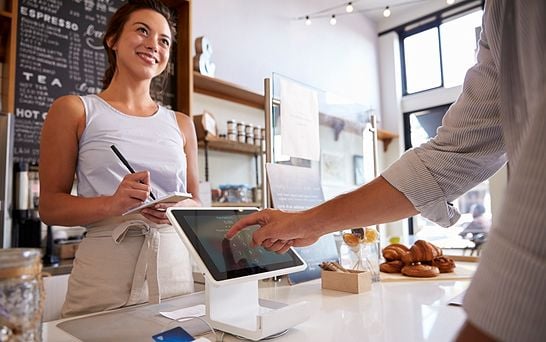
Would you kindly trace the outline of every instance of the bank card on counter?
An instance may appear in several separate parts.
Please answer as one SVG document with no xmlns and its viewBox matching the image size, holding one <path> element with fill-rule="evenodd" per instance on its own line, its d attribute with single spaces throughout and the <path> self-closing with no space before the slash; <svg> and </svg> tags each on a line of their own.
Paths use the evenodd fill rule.
<svg viewBox="0 0 546 342">
<path fill-rule="evenodd" d="M 195 341 L 195 338 L 182 328 L 180 327 L 175 327 L 175 328 L 168 330 L 158 334 L 151 336 L 155 342 L 178 342 Z"/>
</svg>

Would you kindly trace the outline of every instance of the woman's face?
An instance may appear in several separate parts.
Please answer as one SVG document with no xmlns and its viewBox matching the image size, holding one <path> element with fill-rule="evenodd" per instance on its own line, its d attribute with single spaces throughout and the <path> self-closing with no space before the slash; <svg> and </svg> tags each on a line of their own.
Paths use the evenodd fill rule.
<svg viewBox="0 0 546 342">
<path fill-rule="evenodd" d="M 171 36 L 171 32 L 167 20 L 159 13 L 155 11 L 147 9 L 142 9 L 132 13 L 123 28 L 123 30 L 118 40 L 112 47 L 116 54 L 117 73 L 124 72 L 128 72 L 132 78 L 143 79 L 151 79 L 159 75 L 165 70 L 170 56 Z"/>
</svg>

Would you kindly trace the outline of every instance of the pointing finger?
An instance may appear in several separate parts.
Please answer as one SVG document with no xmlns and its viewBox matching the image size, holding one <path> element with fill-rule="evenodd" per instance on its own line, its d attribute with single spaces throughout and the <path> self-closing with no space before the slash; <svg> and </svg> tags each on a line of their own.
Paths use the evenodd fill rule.
<svg viewBox="0 0 546 342">
<path fill-rule="evenodd" d="M 263 214 L 261 212 L 257 212 L 259 213 L 252 214 L 245 217 L 240 220 L 233 225 L 228 231 L 225 235 L 225 236 L 228 240 L 233 238 L 238 232 L 244 229 L 249 226 L 259 224 L 262 222 L 263 218 L 262 219 Z"/>
</svg>

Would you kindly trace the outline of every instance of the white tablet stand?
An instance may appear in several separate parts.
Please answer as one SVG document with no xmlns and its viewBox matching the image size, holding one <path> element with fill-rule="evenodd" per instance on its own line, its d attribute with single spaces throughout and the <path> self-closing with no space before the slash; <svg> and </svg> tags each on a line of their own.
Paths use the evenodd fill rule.
<svg viewBox="0 0 546 342">
<path fill-rule="evenodd" d="M 310 315 L 309 303 L 305 301 L 290 305 L 272 302 L 266 306 L 260 306 L 258 295 L 258 280 L 250 280 L 245 282 L 241 282 L 224 285 L 216 285 L 206 281 L 205 292 L 207 318 L 213 327 L 223 331 L 255 341 L 280 333 L 308 319 Z"/>
</svg>

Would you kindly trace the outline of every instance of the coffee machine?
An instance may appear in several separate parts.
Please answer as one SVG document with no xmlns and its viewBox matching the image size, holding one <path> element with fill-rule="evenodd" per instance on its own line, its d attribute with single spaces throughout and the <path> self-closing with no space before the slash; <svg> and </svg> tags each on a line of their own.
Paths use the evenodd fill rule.
<svg viewBox="0 0 546 342">
<path fill-rule="evenodd" d="M 14 118 L 13 114 L 0 113 L 0 248 L 8 248 L 12 246 L 12 220 L 13 198 L 13 156 L 14 134 Z"/>
</svg>

